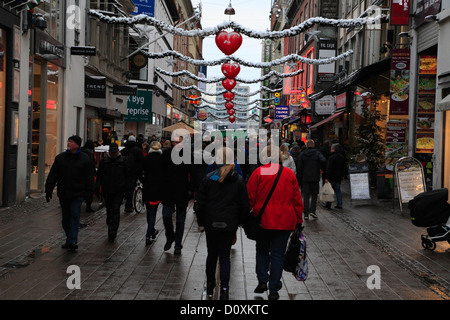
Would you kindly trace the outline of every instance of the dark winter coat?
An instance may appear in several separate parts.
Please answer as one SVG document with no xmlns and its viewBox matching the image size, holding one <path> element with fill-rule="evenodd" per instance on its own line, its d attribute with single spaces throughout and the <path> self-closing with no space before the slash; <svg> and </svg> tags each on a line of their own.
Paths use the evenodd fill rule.
<svg viewBox="0 0 450 320">
<path fill-rule="evenodd" d="M 191 165 L 186 163 L 176 164 L 172 161 L 171 153 L 173 148 L 163 150 L 163 167 L 164 183 L 162 187 L 164 191 L 163 204 L 170 206 L 177 205 L 187 206 L 191 196 L 190 181 L 190 177 Z M 180 158 L 182 154 L 183 150 L 181 149 Z"/>
<path fill-rule="evenodd" d="M 111 158 L 107 153 L 100 162 L 99 167 L 97 173 L 96 188 L 97 192 L 101 186 L 101 194 L 116 194 L 125 193 L 125 191 L 133 187 L 132 183 L 132 169 L 126 157 L 119 154 L 119 156 L 115 158 Z"/>
<path fill-rule="evenodd" d="M 316 182 L 320 181 L 320 171 L 326 164 L 326 160 L 322 153 L 318 150 L 313 148 L 306 148 L 301 154 L 298 159 L 297 168 L 297 177 L 299 182 Z"/>
<path fill-rule="evenodd" d="M 149 154 L 143 158 L 142 165 L 142 173 L 139 178 L 143 184 L 143 199 L 145 202 L 150 201 L 154 202 L 157 201 L 162 201 L 165 191 L 162 186 L 164 181 L 163 164 L 163 156 L 161 150 L 157 150 L 150 149 Z"/>
<path fill-rule="evenodd" d="M 343 179 L 345 172 L 346 160 L 343 155 L 339 152 L 333 152 L 330 156 L 327 163 L 326 175 L 326 179 L 331 183 L 340 183 Z"/>
<path fill-rule="evenodd" d="M 245 221 L 249 211 L 249 202 L 245 182 L 242 176 L 230 166 L 224 166 L 208 174 L 202 181 L 196 195 L 194 209 L 196 213 L 199 226 L 204 226 L 206 230 L 229 231 L 236 231 L 238 227 Z M 220 182 L 220 177 L 223 177 L 223 182 Z"/>
<path fill-rule="evenodd" d="M 142 147 L 141 147 L 134 141 L 127 141 L 124 145 L 125 149 L 122 149 L 120 153 L 124 156 L 126 156 L 131 165 L 132 169 L 133 167 L 132 174 L 136 176 L 134 177 L 136 178 L 138 176 L 142 169 L 142 161 L 144 156 Z"/>
<path fill-rule="evenodd" d="M 52 192 L 55 186 L 57 186 L 57 194 L 60 199 L 71 200 L 80 197 L 86 199 L 92 195 L 94 191 L 94 171 L 91 160 L 88 156 L 79 149 L 77 153 L 73 154 L 70 151 L 66 151 L 57 155 L 52 166 L 45 185 L 45 190 L 47 194 Z"/>
</svg>

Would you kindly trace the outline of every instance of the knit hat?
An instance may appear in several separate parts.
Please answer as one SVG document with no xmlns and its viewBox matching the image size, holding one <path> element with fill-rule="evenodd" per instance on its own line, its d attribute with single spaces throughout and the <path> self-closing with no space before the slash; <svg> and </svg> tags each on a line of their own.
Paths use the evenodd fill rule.
<svg viewBox="0 0 450 320">
<path fill-rule="evenodd" d="M 135 142 L 136 141 L 136 137 L 133 135 L 132 135 L 128 137 L 127 141 Z"/>
<path fill-rule="evenodd" d="M 81 137 L 78 136 L 78 135 L 74 135 L 70 137 L 69 136 L 68 140 L 73 140 L 71 141 L 75 142 L 80 148 L 82 144 L 82 140 Z"/>
</svg>

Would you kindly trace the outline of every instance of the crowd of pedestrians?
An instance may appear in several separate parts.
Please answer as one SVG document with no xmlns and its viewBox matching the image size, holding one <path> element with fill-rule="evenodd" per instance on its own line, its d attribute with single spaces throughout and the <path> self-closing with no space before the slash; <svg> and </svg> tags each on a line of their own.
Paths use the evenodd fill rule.
<svg viewBox="0 0 450 320">
<path fill-rule="evenodd" d="M 212 295 L 216 286 L 215 276 L 217 261 L 220 269 L 220 299 L 229 298 L 230 262 L 231 247 L 236 241 L 236 230 L 244 224 L 250 215 L 260 216 L 260 230 L 256 240 L 256 276 L 258 284 L 254 291 L 259 294 L 269 290 L 269 299 L 278 299 L 282 284 L 283 260 L 290 234 L 297 228 L 302 228 L 303 220 L 318 218 L 316 210 L 321 178 L 323 183 L 330 182 L 337 196 L 337 209 L 343 208 L 340 184 L 344 176 L 345 158 L 339 144 L 325 142 L 319 150 L 313 140 L 292 144 L 282 141 L 280 147 L 269 140 L 264 146 L 257 165 L 248 163 L 248 150 L 236 150 L 233 141 L 227 141 L 213 150 L 210 164 L 205 161 L 192 163 L 174 161 L 174 155 L 184 158 L 186 150 L 183 136 L 173 133 L 171 138 L 158 140 L 154 137 L 139 142 L 132 134 L 128 137 L 122 149 L 114 142 L 109 145 L 109 150 L 96 166 L 94 159 L 93 143 L 88 140 L 82 149 L 80 136 L 73 136 L 68 139 L 66 151 L 57 156 L 48 176 L 45 187 L 47 202 L 51 199 L 55 185 L 62 210 L 62 223 L 67 239 L 62 247 L 71 250 L 78 249 L 78 233 L 81 205 L 86 200 L 86 211 L 93 211 L 91 205 L 94 194 L 105 202 L 108 240 L 114 243 L 120 224 L 121 205 L 125 201 L 125 212 L 133 212 L 132 197 L 137 180 L 142 182 L 147 224 L 145 239 L 147 246 L 153 242 L 158 232 L 155 228 L 156 216 L 161 204 L 166 241 L 164 250 L 169 251 L 174 243 L 174 254 L 181 254 L 188 203 L 194 198 L 194 210 L 200 230 L 205 231 L 207 248 L 206 271 L 208 297 Z M 237 152 L 245 152 L 245 163 L 238 163 Z M 203 152 L 209 143 L 203 142 L 201 151 L 193 149 L 190 157 L 195 157 L 195 152 Z M 331 202 L 324 207 L 331 209 Z"/>
</svg>

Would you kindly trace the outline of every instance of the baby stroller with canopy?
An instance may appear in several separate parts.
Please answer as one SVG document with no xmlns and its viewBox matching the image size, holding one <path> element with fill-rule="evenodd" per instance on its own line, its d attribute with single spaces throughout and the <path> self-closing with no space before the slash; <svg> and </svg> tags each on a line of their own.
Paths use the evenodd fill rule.
<svg viewBox="0 0 450 320">
<path fill-rule="evenodd" d="M 427 227 L 427 235 L 421 235 L 422 245 L 425 249 L 434 250 L 436 247 L 436 242 L 443 241 L 448 241 L 450 244 L 450 223 L 449 219 L 450 215 L 450 206 L 448 202 L 448 189 L 444 188 L 427 192 L 422 192 L 409 201 L 408 208 L 410 209 L 411 221 L 417 227 Z"/>
</svg>

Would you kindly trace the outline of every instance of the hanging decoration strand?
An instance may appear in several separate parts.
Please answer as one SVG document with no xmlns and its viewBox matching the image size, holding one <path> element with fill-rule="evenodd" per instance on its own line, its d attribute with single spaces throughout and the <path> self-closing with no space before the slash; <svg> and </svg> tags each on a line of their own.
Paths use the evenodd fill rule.
<svg viewBox="0 0 450 320">
<path fill-rule="evenodd" d="M 229 56 L 216 60 L 206 61 L 193 59 L 173 50 L 157 53 L 141 52 L 150 59 L 162 59 L 171 56 L 177 58 L 182 61 L 198 66 L 216 66 L 231 61 L 238 63 L 244 66 L 263 69 L 265 68 L 269 68 L 286 63 L 290 61 L 297 61 L 303 63 L 316 65 L 329 64 L 345 58 L 353 54 L 353 50 L 349 50 L 335 57 L 331 57 L 323 59 L 314 59 L 306 58 L 297 54 L 291 54 L 279 59 L 274 60 L 270 62 L 259 62 L 257 63 L 244 61 L 240 58 L 233 56 Z"/>
<path fill-rule="evenodd" d="M 386 19 L 386 15 L 382 15 L 375 17 L 370 17 L 350 19 L 331 19 L 320 17 L 313 17 L 306 20 L 298 25 L 282 31 L 269 31 L 261 32 L 249 29 L 234 21 L 226 21 L 214 27 L 202 29 L 186 30 L 168 24 L 149 16 L 142 14 L 127 18 L 121 17 L 114 17 L 106 15 L 99 11 L 91 9 L 88 14 L 97 18 L 101 21 L 110 24 L 122 24 L 126 25 L 143 24 L 148 24 L 167 32 L 176 35 L 192 37 L 205 37 L 213 35 L 223 30 L 230 29 L 252 38 L 261 39 L 278 39 L 288 37 L 294 37 L 318 24 L 332 26 L 341 28 L 360 27 L 364 25 L 371 25 L 378 24 Z"/>
<path fill-rule="evenodd" d="M 252 80 L 244 79 L 237 77 L 234 79 L 238 82 L 249 84 L 258 83 L 269 79 L 274 76 L 282 78 L 294 77 L 304 72 L 303 68 L 291 73 L 282 73 L 273 70 L 268 73 L 261 78 Z M 176 72 L 169 72 L 158 67 L 158 68 L 154 69 L 158 72 L 167 76 L 177 77 L 182 75 L 186 75 L 195 80 L 200 82 L 209 83 L 215 83 L 223 81 L 226 77 L 217 78 L 213 79 L 209 79 L 201 78 L 193 74 L 187 70 Z"/>
<path fill-rule="evenodd" d="M 246 106 L 254 104 L 258 102 L 269 102 L 274 100 L 276 98 L 274 97 L 275 98 L 261 99 L 257 99 L 253 101 L 247 103 L 233 102 L 235 106 Z M 224 102 L 219 103 L 214 101 L 210 101 L 203 98 L 190 98 L 186 96 L 183 96 L 184 99 L 191 101 L 197 101 L 201 100 L 206 103 L 208 104 L 219 105 L 223 104 Z"/>
</svg>

